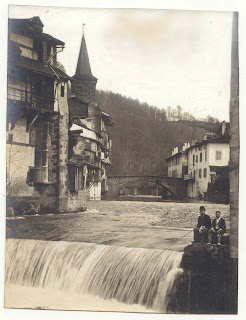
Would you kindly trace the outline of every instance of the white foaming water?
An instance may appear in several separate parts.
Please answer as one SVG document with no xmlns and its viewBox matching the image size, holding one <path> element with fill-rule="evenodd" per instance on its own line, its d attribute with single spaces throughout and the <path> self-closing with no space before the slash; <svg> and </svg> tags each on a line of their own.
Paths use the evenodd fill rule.
<svg viewBox="0 0 246 320">
<path fill-rule="evenodd" d="M 66 309 L 89 310 L 83 303 L 83 297 L 96 297 L 95 300 L 106 301 L 112 300 L 121 303 L 116 309 L 109 305 L 107 310 L 116 311 L 134 311 L 122 305 L 137 305 L 146 307 L 135 308 L 135 312 L 150 312 L 149 308 L 161 312 L 174 311 L 176 310 L 168 310 L 168 304 L 172 296 L 177 278 L 183 271 L 180 266 L 183 253 L 169 250 L 130 248 L 83 243 L 11 239 L 7 239 L 6 244 L 6 293 L 11 292 L 11 288 L 30 288 L 43 290 L 52 297 L 53 293 L 67 294 L 71 299 L 71 292 L 76 297 L 75 301 L 79 301 L 78 297 L 81 296 L 81 306 L 74 307 L 66 305 L 60 307 Z M 47 305 L 43 308 L 53 308 Z M 10 306 L 15 307 L 9 302 Z"/>
</svg>

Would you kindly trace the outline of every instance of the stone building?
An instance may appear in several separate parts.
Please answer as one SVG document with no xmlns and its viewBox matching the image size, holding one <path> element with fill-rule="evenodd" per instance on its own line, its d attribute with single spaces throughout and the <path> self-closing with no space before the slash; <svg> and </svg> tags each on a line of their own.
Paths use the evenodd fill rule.
<svg viewBox="0 0 246 320">
<path fill-rule="evenodd" d="M 111 162 L 111 150 L 112 142 L 109 137 L 106 127 L 114 124 L 110 115 L 100 109 L 95 100 L 97 78 L 92 75 L 87 49 L 85 38 L 83 33 L 81 44 L 77 65 L 76 72 L 72 80 L 71 89 L 72 94 L 69 100 L 70 120 L 70 139 L 72 142 L 69 149 L 69 170 L 70 174 L 69 178 L 70 184 L 74 185 L 74 189 L 82 189 L 84 187 L 88 188 L 88 199 L 100 200 L 102 196 L 106 194 L 107 190 L 107 169 Z M 83 179 L 83 183 L 77 185 L 73 183 L 75 175 L 75 180 L 79 180 Z"/>
<path fill-rule="evenodd" d="M 229 161 L 230 157 L 229 136 L 229 123 L 222 122 L 216 134 L 209 133 L 204 136 L 203 140 L 199 142 L 193 140 L 191 144 L 186 143 L 180 152 L 177 147 L 175 147 L 171 157 L 167 158 L 168 170 L 168 175 L 177 178 L 184 178 L 187 182 L 187 197 L 192 198 L 203 198 L 206 200 L 222 202 L 229 202 Z"/>
<path fill-rule="evenodd" d="M 61 41 L 43 32 L 43 25 L 39 17 L 34 17 L 30 19 L 9 19 L 8 66 L 7 123 L 6 147 L 7 157 L 7 195 L 8 207 L 13 207 L 16 213 L 52 212 L 79 211 L 86 209 L 86 200 L 90 198 L 101 199 L 101 192 L 106 192 L 106 167 L 111 161 L 111 144 L 106 131 L 106 125 L 113 125 L 111 117 L 97 107 L 95 100 L 95 88 L 97 79 L 91 75 L 89 61 L 84 37 L 83 36 L 76 74 L 72 79 L 64 71 L 57 59 L 65 44 Z M 72 83 L 73 96 L 68 99 L 68 93 Z"/>
<path fill-rule="evenodd" d="M 7 114 L 7 196 L 12 207 L 24 202 L 30 202 L 45 211 L 67 211 L 65 178 L 67 173 L 68 135 L 68 115 L 67 90 L 70 77 L 57 67 L 57 55 L 64 49 L 64 43 L 43 32 L 43 25 L 38 16 L 30 19 L 9 19 L 8 75 Z M 22 207 L 15 210 L 23 210 Z"/>
</svg>

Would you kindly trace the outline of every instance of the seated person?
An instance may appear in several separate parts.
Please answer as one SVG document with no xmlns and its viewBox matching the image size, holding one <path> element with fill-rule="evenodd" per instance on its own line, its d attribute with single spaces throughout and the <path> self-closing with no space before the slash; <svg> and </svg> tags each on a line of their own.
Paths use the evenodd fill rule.
<svg viewBox="0 0 246 320">
<path fill-rule="evenodd" d="M 220 211 L 216 211 L 215 216 L 216 216 L 212 221 L 212 226 L 208 234 L 208 239 L 209 243 L 214 243 L 211 241 L 215 239 L 215 242 L 219 244 L 217 245 L 221 245 L 221 242 L 222 236 L 226 231 L 226 225 L 225 220 L 221 217 L 221 213 Z"/>
<path fill-rule="evenodd" d="M 194 242 L 203 242 L 203 243 L 207 242 L 208 236 L 208 230 L 210 230 L 211 226 L 211 221 L 210 217 L 206 214 L 205 213 L 206 210 L 204 206 L 201 206 L 200 209 L 200 215 L 198 218 L 198 223 L 195 229 L 194 230 Z"/>
</svg>

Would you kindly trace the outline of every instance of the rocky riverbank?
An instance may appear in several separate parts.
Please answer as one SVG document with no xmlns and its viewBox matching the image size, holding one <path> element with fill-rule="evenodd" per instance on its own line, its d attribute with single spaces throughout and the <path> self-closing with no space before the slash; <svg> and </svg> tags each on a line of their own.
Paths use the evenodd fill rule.
<svg viewBox="0 0 246 320">
<path fill-rule="evenodd" d="M 229 272 L 230 268 L 229 249 L 228 245 L 221 246 L 208 244 L 194 243 L 184 248 L 184 253 L 181 265 L 190 278 L 190 290 L 189 313 L 216 314 L 229 314 L 229 301 L 230 297 L 229 292 Z"/>
</svg>

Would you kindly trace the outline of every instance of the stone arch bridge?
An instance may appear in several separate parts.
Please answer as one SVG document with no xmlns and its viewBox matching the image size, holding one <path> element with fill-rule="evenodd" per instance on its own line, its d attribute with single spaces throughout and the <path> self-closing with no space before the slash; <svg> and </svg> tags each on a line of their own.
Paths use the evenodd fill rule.
<svg viewBox="0 0 246 320">
<path fill-rule="evenodd" d="M 128 185 L 140 182 L 151 182 L 157 185 L 161 186 L 172 194 L 174 198 L 178 199 L 182 199 L 186 198 L 187 194 L 186 187 L 186 181 L 182 178 L 176 178 L 164 176 L 140 175 L 130 175 L 128 176 L 111 176 L 107 178 L 107 182 L 108 190 L 106 198 L 109 199 L 113 199 L 119 197 L 121 193 Z"/>
</svg>

